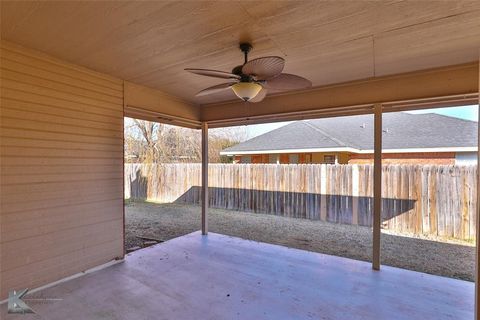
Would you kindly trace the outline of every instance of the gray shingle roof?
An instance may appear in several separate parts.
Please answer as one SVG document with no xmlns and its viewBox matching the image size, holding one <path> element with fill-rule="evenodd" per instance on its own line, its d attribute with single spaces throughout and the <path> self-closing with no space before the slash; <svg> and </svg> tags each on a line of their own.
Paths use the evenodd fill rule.
<svg viewBox="0 0 480 320">
<path fill-rule="evenodd" d="M 299 149 L 326 149 L 346 147 L 362 150 L 373 150 L 373 115 L 354 116 L 297 121 L 246 141 L 226 149 L 222 153 L 236 154 L 234 152 Z M 477 147 L 477 122 L 445 116 L 433 113 L 421 114 L 402 113 L 383 113 L 383 149 L 439 148 L 466 147 Z"/>
</svg>

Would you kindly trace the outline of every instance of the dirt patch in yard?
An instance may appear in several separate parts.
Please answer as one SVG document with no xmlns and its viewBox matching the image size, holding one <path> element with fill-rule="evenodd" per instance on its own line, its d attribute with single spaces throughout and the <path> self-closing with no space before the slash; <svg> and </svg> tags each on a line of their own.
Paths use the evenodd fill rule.
<svg viewBox="0 0 480 320">
<path fill-rule="evenodd" d="M 308 220 L 210 208 L 209 214 L 209 231 L 248 239 L 365 261 L 371 261 L 372 241 L 372 233 L 370 228 Z M 382 252 L 382 264 L 438 275 L 473 281 L 475 248 L 472 244 L 455 241 L 441 242 L 436 239 L 426 239 L 383 233 L 381 238 Z M 142 241 L 137 236 L 166 240 L 180 236 L 200 229 L 200 207 L 191 205 L 163 204 L 140 202 L 131 202 L 126 204 L 126 248 L 142 245 Z"/>
</svg>

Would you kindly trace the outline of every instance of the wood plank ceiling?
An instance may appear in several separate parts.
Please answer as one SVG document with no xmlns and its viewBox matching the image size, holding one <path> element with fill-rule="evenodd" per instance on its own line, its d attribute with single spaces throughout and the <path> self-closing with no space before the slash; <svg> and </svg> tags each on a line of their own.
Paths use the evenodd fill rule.
<svg viewBox="0 0 480 320">
<path fill-rule="evenodd" d="M 1 1 L 1 38 L 42 51 L 73 63 L 163 91 L 195 104 L 206 104 L 233 99 L 233 95 L 215 95 L 199 98 L 194 94 L 207 86 L 218 84 L 223 80 L 197 76 L 184 71 L 186 67 L 210 68 L 228 71 L 243 61 L 238 46 L 239 41 L 251 41 L 255 47 L 250 58 L 268 55 L 279 55 L 287 60 L 285 72 L 297 74 L 309 79 L 317 86 L 431 68 L 477 61 L 480 47 L 480 1 L 274 1 L 218 1 L 98 2 L 35 2 Z"/>
</svg>

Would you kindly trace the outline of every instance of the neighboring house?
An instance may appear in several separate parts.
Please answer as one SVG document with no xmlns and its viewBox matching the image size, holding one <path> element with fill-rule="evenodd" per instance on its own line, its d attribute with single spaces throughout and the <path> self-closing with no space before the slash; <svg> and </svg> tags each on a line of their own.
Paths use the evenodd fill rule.
<svg viewBox="0 0 480 320">
<path fill-rule="evenodd" d="M 309 163 L 352 164 L 373 163 L 373 115 L 353 116 L 297 121 L 223 150 L 220 155 L 234 156 L 234 163 Z M 477 137 L 477 122 L 445 116 L 433 113 L 423 114 L 402 113 L 383 113 L 383 163 L 424 164 L 469 164 L 476 163 Z"/>
</svg>

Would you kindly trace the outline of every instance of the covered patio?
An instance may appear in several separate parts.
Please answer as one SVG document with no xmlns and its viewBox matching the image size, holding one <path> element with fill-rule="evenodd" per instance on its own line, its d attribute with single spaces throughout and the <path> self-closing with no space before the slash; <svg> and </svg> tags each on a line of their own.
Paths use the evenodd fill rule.
<svg viewBox="0 0 480 320">
<path fill-rule="evenodd" d="M 54 286 L 37 293 L 45 298 L 61 298 L 62 300 L 37 305 L 32 301 L 31 306 L 39 315 L 48 315 L 48 320 L 79 319 L 192 319 L 303 319 L 409 319 L 473 319 L 473 283 L 384 266 L 381 272 L 373 271 L 369 263 L 210 233 L 207 237 L 202 237 L 199 231 L 127 255 L 124 262 Z M 25 315 L 24 319 L 36 319 Z"/>
<path fill-rule="evenodd" d="M 349 1 L 251 1 L 67 2 L 1 1 L 1 118 L 0 298 L 3 317 L 7 311 L 7 298 L 13 290 L 33 289 L 30 296 L 63 300 L 30 305 L 38 314 L 23 317 L 53 319 L 478 319 L 478 259 L 475 284 L 381 265 L 382 137 L 382 113 L 388 112 L 478 104 L 479 93 L 480 3 L 476 1 L 395 1 L 389 2 Z M 370 113 L 374 118 L 373 249 L 370 263 L 208 233 L 208 129 L 212 128 Z M 128 255 L 124 252 L 124 238 L 123 147 L 123 116 L 199 129 L 202 133 L 201 230 Z M 303 76 L 312 82 L 312 87 L 297 90 L 269 91 L 264 100 L 255 104 L 239 100 L 230 90 L 227 95 L 197 96 L 196 92 L 219 83 L 184 70 L 193 67 L 230 70 L 244 60 L 238 44 L 247 42 L 253 44 L 252 58 L 275 55 L 286 61 L 285 71 Z M 477 204 L 476 241 L 479 249 L 479 208 Z"/>
</svg>

